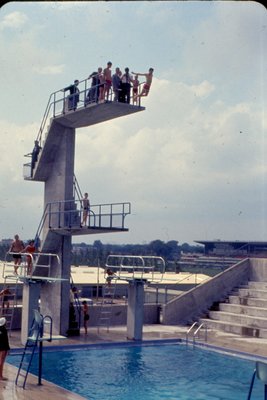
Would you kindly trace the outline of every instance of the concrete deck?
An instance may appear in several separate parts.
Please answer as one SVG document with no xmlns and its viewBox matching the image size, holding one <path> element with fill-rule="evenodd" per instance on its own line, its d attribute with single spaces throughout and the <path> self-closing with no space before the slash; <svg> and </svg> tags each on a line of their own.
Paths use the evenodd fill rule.
<svg viewBox="0 0 267 400">
<path fill-rule="evenodd" d="M 50 397 L 54 400 L 80 400 L 84 398 L 69 392 L 44 380 L 42 386 L 37 386 L 37 377 L 29 375 L 25 389 L 20 388 L 15 386 L 16 368 L 6 363 L 4 369 L 4 374 L 8 381 L 0 381 L 0 400 L 37 400 L 46 400 Z M 208 331 L 208 339 L 207 344 L 235 352 L 240 352 L 247 353 L 253 356 L 267 357 L 267 340 L 248 337 L 241 337 L 233 334 L 215 331 Z M 97 328 L 89 328 L 86 336 L 82 330 L 80 336 L 68 338 L 60 341 L 54 340 L 49 346 L 92 344 L 106 343 L 127 342 L 126 333 L 126 327 L 111 327 L 108 333 L 105 329 L 101 329 L 99 334 Z M 180 326 L 146 325 L 143 330 L 143 340 L 181 339 L 185 339 L 188 327 Z M 11 333 L 10 344 L 11 348 L 16 348 L 23 347 L 20 342 L 20 331 L 15 331 Z M 200 343 L 205 343 L 202 339 Z"/>
</svg>

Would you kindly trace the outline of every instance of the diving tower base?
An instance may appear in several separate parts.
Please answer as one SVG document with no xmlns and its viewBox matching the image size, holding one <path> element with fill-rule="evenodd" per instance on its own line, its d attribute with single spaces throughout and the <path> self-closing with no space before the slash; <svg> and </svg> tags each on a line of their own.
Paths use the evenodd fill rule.
<svg viewBox="0 0 267 400">
<path fill-rule="evenodd" d="M 25 345 L 27 341 L 29 330 L 30 332 L 31 325 L 34 315 L 32 310 L 39 310 L 39 302 L 41 286 L 41 282 L 36 282 L 33 285 L 29 283 L 23 285 L 23 298 L 22 309 L 21 336 L 21 342 Z"/>
<path fill-rule="evenodd" d="M 127 322 L 127 339 L 132 340 L 141 341 L 142 339 L 143 328 L 144 310 L 144 285 L 145 281 L 140 279 L 135 279 L 129 282 L 128 291 L 128 299 Z"/>
</svg>

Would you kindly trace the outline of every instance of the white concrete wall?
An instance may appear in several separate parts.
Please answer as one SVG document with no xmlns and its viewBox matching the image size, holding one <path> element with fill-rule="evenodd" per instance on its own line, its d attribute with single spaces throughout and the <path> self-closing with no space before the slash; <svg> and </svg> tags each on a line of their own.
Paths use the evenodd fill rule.
<svg viewBox="0 0 267 400">
<path fill-rule="evenodd" d="M 252 281 L 263 281 L 267 282 L 267 259 L 261 258 L 251 258 L 250 261 L 251 266 L 250 271 L 250 275 L 249 279 Z"/>
<path fill-rule="evenodd" d="M 125 304 L 120 305 L 114 304 L 112 307 L 112 317 L 111 326 L 126 325 L 127 319 L 127 305 Z M 144 324 L 154 324 L 159 323 L 159 306 L 156 304 L 144 304 Z M 92 326 L 96 327 L 98 323 L 98 319 L 100 314 L 101 306 L 99 305 L 95 305 L 93 306 L 89 306 L 89 310 L 90 318 L 88 326 Z M 12 329 L 15 330 L 21 330 L 21 324 L 22 306 L 15 307 Z M 83 321 L 81 321 L 81 327 L 83 327 Z M 55 334 L 54 329 L 53 332 Z"/>
<path fill-rule="evenodd" d="M 206 282 L 187 292 L 163 306 L 162 323 L 167 325 L 184 324 L 191 323 L 195 321 L 208 310 L 214 302 L 223 300 L 230 292 L 233 288 L 248 281 L 250 270 L 250 263 L 248 258 L 231 267 Z"/>
</svg>

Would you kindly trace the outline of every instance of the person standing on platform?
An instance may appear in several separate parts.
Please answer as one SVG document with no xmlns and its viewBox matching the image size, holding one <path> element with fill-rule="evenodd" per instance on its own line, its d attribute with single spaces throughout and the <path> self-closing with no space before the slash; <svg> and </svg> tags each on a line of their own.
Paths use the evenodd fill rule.
<svg viewBox="0 0 267 400">
<path fill-rule="evenodd" d="M 21 253 L 25 247 L 23 241 L 21 241 L 18 234 L 17 233 L 14 237 L 14 241 L 13 241 L 9 250 L 9 252 L 14 253 Z M 17 275 L 18 273 L 18 269 L 21 263 L 21 258 L 23 257 L 19 254 L 13 254 L 14 264 L 14 274 Z"/>
<path fill-rule="evenodd" d="M 102 67 L 99 67 L 98 70 L 99 87 L 99 101 L 100 103 L 104 102 L 105 88 L 105 80 Z"/>
<path fill-rule="evenodd" d="M 88 198 L 88 193 L 85 193 L 83 198 L 82 201 L 83 217 L 81 225 L 83 226 L 86 225 L 88 216 L 89 215 L 90 207 L 90 202 Z"/>
<path fill-rule="evenodd" d="M 99 85 L 100 81 L 98 76 L 98 72 L 94 72 L 89 75 L 88 79 L 91 79 L 91 88 L 90 88 L 86 98 L 86 103 L 89 103 L 98 102 L 99 92 Z"/>
<path fill-rule="evenodd" d="M 106 100 L 109 100 L 109 94 L 112 84 L 112 72 L 111 70 L 112 64 L 110 61 L 107 63 L 107 67 L 106 67 L 103 72 L 104 78 L 104 85 L 105 83 L 104 92 L 104 99 L 106 96 Z"/>
<path fill-rule="evenodd" d="M 63 89 L 64 93 L 65 91 L 69 91 L 70 93 L 68 97 L 68 110 L 74 110 L 74 112 L 77 108 L 77 105 L 79 101 L 79 94 L 80 92 L 78 87 L 79 83 L 79 80 L 75 80 L 73 84 Z"/>
<path fill-rule="evenodd" d="M 28 253 L 28 255 L 26 255 L 27 265 L 27 275 L 30 275 L 31 277 L 33 270 L 33 255 L 36 251 L 36 249 L 34 245 L 34 240 L 30 240 L 28 244 L 23 251 L 24 253 Z"/>
<path fill-rule="evenodd" d="M 116 101 L 120 100 L 119 99 L 119 95 L 121 91 L 121 78 L 122 72 L 121 72 L 119 67 L 117 67 L 115 71 L 115 74 L 113 74 L 112 79 L 112 84 L 114 96 L 113 100 Z"/>
<path fill-rule="evenodd" d="M 125 68 L 125 72 L 122 76 L 121 80 L 122 84 L 122 102 L 125 103 L 130 103 L 131 85 L 131 84 L 133 81 L 132 75 L 129 74 L 129 68 Z"/>
<path fill-rule="evenodd" d="M 135 76 L 132 83 L 133 83 L 133 90 L 132 88 L 133 94 L 133 104 L 136 104 L 137 102 L 137 100 L 136 96 L 138 95 L 139 85 L 138 75 L 135 75 Z"/>
<path fill-rule="evenodd" d="M 6 380 L 8 379 L 3 376 L 3 371 L 5 360 L 8 354 L 9 349 L 10 351 L 9 340 L 8 335 L 6 327 L 6 319 L 7 318 L 3 317 L 1 318 L 0 319 L 0 380 Z"/>
</svg>

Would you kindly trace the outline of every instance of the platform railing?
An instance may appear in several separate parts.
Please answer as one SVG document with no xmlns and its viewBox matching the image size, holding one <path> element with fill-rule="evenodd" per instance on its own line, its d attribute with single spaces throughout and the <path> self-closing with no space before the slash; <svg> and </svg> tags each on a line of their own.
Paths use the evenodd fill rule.
<svg viewBox="0 0 267 400">
<path fill-rule="evenodd" d="M 122 202 L 124 203 L 94 204 L 90 205 L 87 222 L 85 226 L 89 228 L 112 228 L 125 229 L 125 217 L 131 213 L 131 204 L 128 202 Z M 78 200 L 67 200 L 65 201 L 60 201 L 48 203 L 46 209 L 46 214 L 44 218 L 48 220 L 48 225 L 50 229 L 58 229 L 63 228 L 68 229 L 81 227 L 81 223 L 83 214 L 82 201 Z"/>
<path fill-rule="evenodd" d="M 37 267 L 40 268 L 45 269 L 45 276 L 50 276 L 51 269 L 51 265 L 55 262 L 60 266 L 60 257 L 56 254 L 50 253 L 36 252 L 32 253 L 24 252 L 12 252 L 8 251 L 6 254 L 2 273 L 2 277 L 10 276 L 10 275 L 14 274 L 14 263 L 9 259 L 13 256 L 21 256 L 21 262 L 19 265 L 18 272 L 19 270 L 18 276 L 19 278 L 24 277 L 32 277 Z"/>
<path fill-rule="evenodd" d="M 105 266 L 106 268 L 106 274 L 108 270 L 114 273 L 114 274 L 117 279 L 128 280 L 137 279 L 149 281 L 151 282 L 157 278 L 157 281 L 159 281 L 159 277 L 162 279 L 166 268 L 165 261 L 162 257 L 156 256 L 148 256 L 126 255 L 108 255 Z"/>
<path fill-rule="evenodd" d="M 75 96 L 75 94 L 68 94 L 63 88 L 52 93 L 49 98 L 42 120 L 40 128 L 36 139 L 41 146 L 43 138 L 43 133 L 47 125 L 49 119 L 61 115 L 63 115 L 67 112 L 73 112 L 77 110 L 100 102 L 98 95 L 100 84 L 93 86 L 90 84 L 91 78 L 88 78 L 80 81 L 78 87 L 79 91 L 80 92 L 76 93 L 79 97 L 79 100 L 71 110 L 68 110 L 67 103 L 71 96 Z M 111 87 L 108 94 L 102 102 L 110 102 L 114 100 L 114 92 L 112 86 Z M 89 97 L 90 91 L 92 94 L 92 90 L 96 94 L 92 97 Z M 141 105 L 141 101 L 138 97 L 137 107 Z M 133 104 L 133 97 L 131 94 L 131 104 Z M 143 81 L 139 86 L 143 85 Z"/>
<path fill-rule="evenodd" d="M 68 94 L 63 88 L 50 94 L 37 136 L 36 139 L 39 145 L 43 148 L 45 140 L 44 134 L 48 134 L 49 126 L 53 118 L 70 112 L 74 112 L 79 109 L 90 107 L 102 102 L 112 102 L 114 99 L 114 93 L 112 85 L 108 93 L 105 97 L 104 100 L 100 101 L 98 95 L 100 84 L 93 86 L 90 83 L 91 77 L 80 81 L 78 86 L 79 92 L 76 94 Z M 31 163 L 29 162 L 23 164 L 23 175 L 25 179 L 30 179 L 32 174 Z M 68 105 L 71 95 L 74 99 L 75 95 L 79 95 L 79 100 L 70 110 Z M 139 96 L 137 104 L 133 102 L 133 94 L 130 97 L 130 103 L 139 107 L 141 106 L 141 100 Z M 95 94 L 92 98 L 88 95 L 94 90 Z M 139 85 L 138 93 L 140 89 L 144 82 L 141 82 Z M 32 153 L 28 153 L 24 157 L 31 157 Z"/>
</svg>

